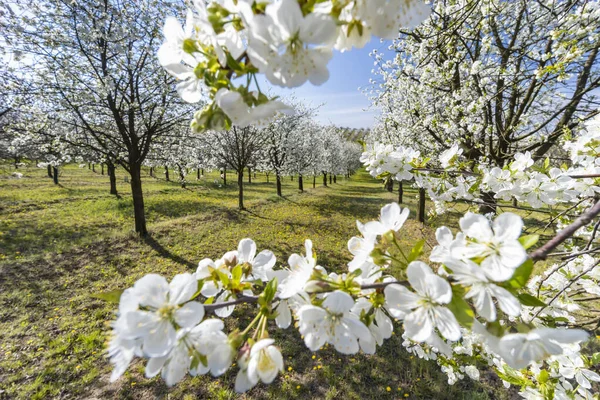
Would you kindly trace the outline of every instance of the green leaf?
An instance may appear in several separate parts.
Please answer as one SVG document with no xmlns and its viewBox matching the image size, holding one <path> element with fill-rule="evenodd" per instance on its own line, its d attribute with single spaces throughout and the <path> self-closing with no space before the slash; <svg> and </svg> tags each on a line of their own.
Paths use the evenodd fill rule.
<svg viewBox="0 0 600 400">
<path fill-rule="evenodd" d="M 522 293 L 518 295 L 519 302 L 520 301 L 524 306 L 537 307 L 545 307 L 547 303 L 545 303 L 539 299 L 529 294 L 525 293 Z"/>
<path fill-rule="evenodd" d="M 231 69 L 235 71 L 240 71 L 241 69 L 241 67 L 239 63 L 232 57 L 230 53 L 227 52 L 226 54 L 227 62 L 227 66 Z"/>
<path fill-rule="evenodd" d="M 103 300 L 111 303 L 115 303 L 118 304 L 120 300 L 121 294 L 125 291 L 121 289 L 117 289 L 119 290 L 116 290 L 105 292 L 94 294 L 91 295 L 91 297 Z"/>
<path fill-rule="evenodd" d="M 452 300 L 447 306 L 454 315 L 459 323 L 465 327 L 469 328 L 472 326 L 475 314 L 469 305 L 464 298 L 464 294 L 465 292 L 463 288 L 459 286 L 452 286 L 452 291 L 453 293 Z"/>
<path fill-rule="evenodd" d="M 533 269 L 533 262 L 531 259 L 527 259 L 523 264 L 516 269 L 511 279 L 507 282 L 509 287 L 516 289 L 520 289 L 526 285 L 532 273 Z"/>
<path fill-rule="evenodd" d="M 600 352 L 596 352 L 598 353 L 594 353 L 591 359 L 591 365 L 599 365 L 600 363 Z"/>
<path fill-rule="evenodd" d="M 496 369 L 497 376 L 503 380 L 513 385 L 521 387 L 527 386 L 531 385 L 531 381 L 523 377 L 518 376 L 512 369 L 508 370 L 505 366 L 505 372 L 501 372 L 500 370 Z"/>
<path fill-rule="evenodd" d="M 535 234 L 533 235 L 528 235 L 520 237 L 518 240 L 525 249 L 528 249 L 535 245 L 539 239 L 539 235 Z"/>
<path fill-rule="evenodd" d="M 243 273 L 243 269 L 241 264 L 237 264 L 232 270 L 231 275 L 231 279 L 236 286 L 241 282 L 241 280 Z"/>
<path fill-rule="evenodd" d="M 204 303 L 204 305 L 209 305 L 214 303 L 215 297 L 213 296 L 209 297 Z"/>
<path fill-rule="evenodd" d="M 409 263 L 418 259 L 423 253 L 423 249 L 425 241 L 426 240 L 422 239 L 415 244 L 411 250 L 411 251 L 407 257 Z"/>
</svg>

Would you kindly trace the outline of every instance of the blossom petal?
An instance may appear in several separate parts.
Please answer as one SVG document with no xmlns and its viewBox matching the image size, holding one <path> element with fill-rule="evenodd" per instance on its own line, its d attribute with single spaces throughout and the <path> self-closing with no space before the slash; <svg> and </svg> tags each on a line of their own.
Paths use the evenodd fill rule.
<svg viewBox="0 0 600 400">
<path fill-rule="evenodd" d="M 203 318 L 205 313 L 203 305 L 200 302 L 192 301 L 187 303 L 180 308 L 175 311 L 174 316 L 175 320 L 180 327 L 187 328 L 191 328 L 197 325 Z"/>
</svg>

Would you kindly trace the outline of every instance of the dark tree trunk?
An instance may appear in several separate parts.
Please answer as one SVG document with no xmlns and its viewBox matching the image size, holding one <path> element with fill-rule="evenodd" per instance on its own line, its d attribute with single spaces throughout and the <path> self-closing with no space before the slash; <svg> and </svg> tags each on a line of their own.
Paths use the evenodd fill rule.
<svg viewBox="0 0 600 400">
<path fill-rule="evenodd" d="M 203 177 L 204 173 L 204 169 L 201 169 L 201 174 Z"/>
<path fill-rule="evenodd" d="M 303 186 L 303 176 L 300 174 L 298 177 L 299 190 L 302 192 L 304 191 Z"/>
<path fill-rule="evenodd" d="M 294 178 L 292 174 L 290 177 L 292 182 L 293 182 Z"/>
<path fill-rule="evenodd" d="M 316 174 L 314 174 L 313 177 L 313 189 L 316 188 Z"/>
<path fill-rule="evenodd" d="M 420 188 L 419 190 L 418 209 L 418 221 L 422 223 L 426 222 L 425 221 L 425 208 L 426 192 L 424 188 Z"/>
<path fill-rule="evenodd" d="M 329 184 L 332 184 L 332 176 L 333 175 L 329 174 Z"/>
<path fill-rule="evenodd" d="M 337 175 L 333 175 L 333 183 L 337 183 Z"/>
<path fill-rule="evenodd" d="M 49 163 L 47 166 L 47 171 L 48 177 L 52 178 L 53 176 L 52 171 L 52 167 Z"/>
<path fill-rule="evenodd" d="M 269 174 L 265 172 L 266 179 L 266 183 L 269 183 Z"/>
<path fill-rule="evenodd" d="M 151 177 L 155 176 L 153 174 L 154 170 L 153 168 L 155 167 L 150 167 L 150 169 L 149 173 Z"/>
<path fill-rule="evenodd" d="M 484 214 L 492 213 L 496 215 L 496 211 L 497 201 L 494 197 L 495 193 L 491 192 L 485 192 L 481 194 L 481 199 L 484 203 L 480 205 L 479 209 L 479 213 Z"/>
<path fill-rule="evenodd" d="M 96 164 L 92 163 L 92 171 L 95 172 L 96 172 L 95 169 L 95 165 Z"/>
<path fill-rule="evenodd" d="M 327 183 L 327 173 L 323 172 L 323 185 L 327 187 L 328 186 Z"/>
<path fill-rule="evenodd" d="M 225 187 L 227 183 L 227 175 L 225 167 L 222 171 L 223 171 L 222 175 L 223 179 L 223 183 Z"/>
<path fill-rule="evenodd" d="M 131 186 L 133 201 L 135 225 L 135 232 L 139 235 L 143 237 L 147 235 L 147 230 L 145 216 L 145 212 L 141 176 L 141 165 L 134 163 L 130 164 L 131 182 Z"/>
<path fill-rule="evenodd" d="M 88 169 L 91 169 L 91 163 L 88 163 Z"/>
<path fill-rule="evenodd" d="M 276 174 L 276 181 L 277 195 L 280 197 L 282 197 L 281 180 L 281 176 L 278 174 Z"/>
<path fill-rule="evenodd" d="M 248 183 L 252 183 L 251 167 L 246 168 L 248 169 Z"/>
<path fill-rule="evenodd" d="M 197 169 L 197 180 L 200 180 L 200 169 Z"/>
<path fill-rule="evenodd" d="M 20 157 L 16 156 L 14 158 L 14 165 L 15 169 L 18 169 L 20 161 Z"/>
<path fill-rule="evenodd" d="M 512 203 L 513 206 L 516 207 L 518 206 L 518 202 L 516 198 L 513 198 Z"/>
<path fill-rule="evenodd" d="M 107 166 L 110 184 L 110 194 L 115 195 L 119 194 L 118 193 L 117 191 L 116 180 L 115 167 L 113 163 L 108 161 Z"/>
<path fill-rule="evenodd" d="M 389 178 L 386 184 L 386 188 L 389 193 L 393 192 L 394 181 L 390 178 Z"/>
<path fill-rule="evenodd" d="M 398 203 L 401 204 L 403 203 L 403 183 L 401 180 L 398 185 Z"/>
<path fill-rule="evenodd" d="M 58 171 L 58 167 L 54 166 L 53 167 L 53 178 L 54 184 L 58 184 L 58 175 L 59 175 Z"/>
<path fill-rule="evenodd" d="M 101 175 L 104 175 L 105 174 L 104 167 L 104 163 L 99 164 L 101 165 Z"/>
<path fill-rule="evenodd" d="M 238 172 L 238 206 L 239 210 L 244 210 L 243 195 L 243 169 L 239 171 Z"/>
<path fill-rule="evenodd" d="M 166 181 L 170 181 L 169 172 L 168 166 L 165 166 L 165 177 Z"/>
</svg>

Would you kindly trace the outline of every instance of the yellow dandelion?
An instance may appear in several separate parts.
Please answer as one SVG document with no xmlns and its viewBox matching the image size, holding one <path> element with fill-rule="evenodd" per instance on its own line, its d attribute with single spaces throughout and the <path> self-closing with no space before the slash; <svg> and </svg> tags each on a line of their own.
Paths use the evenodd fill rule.
<svg viewBox="0 0 600 400">
<path fill-rule="evenodd" d="M 316 355 L 312 355 L 312 358 L 313 360 L 316 359 Z"/>
<path fill-rule="evenodd" d="M 409 396 L 408 392 L 407 394 L 406 392 L 404 395 L 405 398 L 408 398 Z"/>
<path fill-rule="evenodd" d="M 392 388 L 391 390 L 391 387 L 387 386 L 386 389 L 387 392 L 391 392 Z"/>
<path fill-rule="evenodd" d="M 288 371 L 292 371 L 293 368 L 290 366 L 288 367 Z"/>
<path fill-rule="evenodd" d="M 300 389 L 300 385 L 298 385 L 297 384 L 296 389 Z"/>
</svg>

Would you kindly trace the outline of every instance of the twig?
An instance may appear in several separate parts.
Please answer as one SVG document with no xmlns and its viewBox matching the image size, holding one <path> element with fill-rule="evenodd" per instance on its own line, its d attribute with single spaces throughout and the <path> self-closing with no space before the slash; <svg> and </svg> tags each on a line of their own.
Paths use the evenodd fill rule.
<svg viewBox="0 0 600 400">
<path fill-rule="evenodd" d="M 546 259 L 549 253 L 570 237 L 580 228 L 590 223 L 600 212 L 600 201 L 599 201 L 579 217 L 571 224 L 559 232 L 555 237 L 529 255 L 530 257 L 534 261 Z"/>
</svg>

